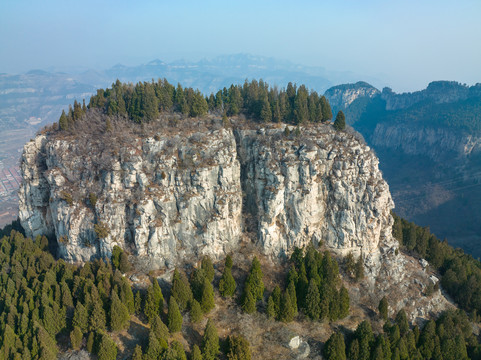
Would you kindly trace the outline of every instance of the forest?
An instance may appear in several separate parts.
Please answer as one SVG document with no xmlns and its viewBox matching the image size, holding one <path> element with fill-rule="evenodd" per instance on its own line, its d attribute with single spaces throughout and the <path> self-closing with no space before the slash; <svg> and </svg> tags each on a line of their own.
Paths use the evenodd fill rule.
<svg viewBox="0 0 481 360">
<path fill-rule="evenodd" d="M 325 122 L 333 118 L 331 108 L 325 97 L 314 91 L 309 91 L 303 84 L 298 87 L 290 82 L 285 89 L 280 90 L 275 87 L 271 87 L 262 80 L 247 81 L 242 85 L 232 85 L 208 96 L 204 96 L 200 91 L 183 87 L 179 84 L 175 87 L 166 80 L 159 80 L 155 82 L 140 82 L 135 85 L 122 83 L 118 80 L 110 89 L 97 89 L 97 94 L 91 97 L 88 106 L 75 101 L 73 106 L 67 112 L 63 112 L 59 120 L 59 126 L 61 130 L 67 130 L 73 122 L 77 120 L 86 112 L 87 108 L 97 108 L 103 110 L 106 114 L 125 116 L 137 123 L 147 122 L 157 118 L 162 113 L 178 113 L 186 116 L 195 117 L 204 116 L 209 112 L 227 116 L 243 115 L 250 119 L 260 122 L 282 122 L 296 125 L 309 122 Z"/>
</svg>

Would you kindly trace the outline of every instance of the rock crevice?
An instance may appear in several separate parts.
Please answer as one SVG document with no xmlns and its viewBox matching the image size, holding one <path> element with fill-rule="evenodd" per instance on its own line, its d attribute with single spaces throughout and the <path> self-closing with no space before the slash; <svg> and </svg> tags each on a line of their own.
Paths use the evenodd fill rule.
<svg viewBox="0 0 481 360">
<path fill-rule="evenodd" d="M 287 135 L 284 126 L 235 127 L 231 129 L 213 128 L 187 134 L 140 136 L 120 144 L 118 150 L 100 149 L 87 141 L 89 151 L 87 155 L 78 149 L 78 141 L 53 135 L 40 135 L 25 145 L 21 165 L 23 180 L 20 191 L 20 220 L 29 237 L 41 234 L 55 236 L 59 246 L 59 255 L 68 261 L 81 262 L 97 257 L 110 256 L 113 246 L 117 245 L 148 261 L 151 267 L 171 266 L 203 254 L 218 258 L 239 248 L 244 233 L 251 233 L 260 250 L 274 257 L 287 255 L 297 246 L 321 242 L 339 253 L 353 252 L 368 257 L 379 253 L 381 243 L 390 244 L 392 220 L 390 214 L 393 204 L 389 190 L 378 168 L 378 160 L 369 147 L 358 141 L 352 134 L 335 132 L 330 125 L 300 127 L 301 136 Z"/>
</svg>

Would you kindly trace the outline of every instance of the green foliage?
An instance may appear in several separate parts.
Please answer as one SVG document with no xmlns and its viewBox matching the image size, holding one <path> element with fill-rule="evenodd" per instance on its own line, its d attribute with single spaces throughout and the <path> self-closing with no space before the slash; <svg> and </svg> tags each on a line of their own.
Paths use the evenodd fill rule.
<svg viewBox="0 0 481 360">
<path fill-rule="evenodd" d="M 346 349 L 344 340 L 344 336 L 340 333 L 333 333 L 324 346 L 323 351 L 323 355 L 326 360 L 346 360 Z"/>
<path fill-rule="evenodd" d="M 169 337 L 169 331 L 168 327 L 164 324 L 158 314 L 152 319 L 151 326 L 151 330 L 158 340 L 162 339 L 165 341 L 167 341 Z"/>
<path fill-rule="evenodd" d="M 306 311 L 306 315 L 315 320 L 319 319 L 321 314 L 320 301 L 320 296 L 318 287 L 314 279 L 311 279 L 309 282 L 308 290 L 306 298 L 306 305 L 305 309 Z"/>
<path fill-rule="evenodd" d="M 355 266 L 355 280 L 358 281 L 364 279 L 364 260 L 362 255 L 360 255 L 357 260 Z"/>
<path fill-rule="evenodd" d="M 343 112 L 341 111 L 339 111 L 334 122 L 334 127 L 337 131 L 341 131 L 345 129 L 346 124 L 345 120 L 345 116 Z"/>
<path fill-rule="evenodd" d="M 179 272 L 176 268 L 173 275 L 172 288 L 172 294 L 177 301 L 180 309 L 182 311 L 186 310 L 189 304 L 193 300 L 193 296 L 191 288 L 186 276 L 183 272 Z"/>
<path fill-rule="evenodd" d="M 113 248 L 112 253 L 111 260 L 114 267 L 114 268 L 119 269 L 120 263 L 120 257 L 123 252 L 123 251 L 119 246 L 115 245 Z"/>
<path fill-rule="evenodd" d="M 349 313 L 350 302 L 349 295 L 347 289 L 343 286 L 342 286 L 339 292 L 339 318 L 345 318 Z"/>
<path fill-rule="evenodd" d="M 234 278 L 232 275 L 231 271 L 231 267 L 227 267 L 227 264 L 219 283 L 219 290 L 220 294 L 224 297 L 232 297 L 235 293 L 236 287 L 236 283 Z"/>
<path fill-rule="evenodd" d="M 98 351 L 97 355 L 99 360 L 115 360 L 117 356 L 117 347 L 116 345 L 110 338 L 107 334 L 103 334 L 102 336 L 101 334 L 101 340 L 99 344 Z"/>
<path fill-rule="evenodd" d="M 213 283 L 212 282 L 214 279 L 215 273 L 213 265 L 211 260 L 209 256 L 204 256 L 201 263 L 201 268 L 204 272 L 205 275 L 209 282 Z"/>
<path fill-rule="evenodd" d="M 441 283 L 445 291 L 452 296 L 459 306 L 465 310 L 472 313 L 475 311 L 480 314 L 481 308 L 481 263 L 465 253 L 460 249 L 455 249 L 449 245 L 446 241 L 442 242 L 429 232 L 429 228 L 422 228 L 399 217 L 392 212 L 395 222 L 393 228 L 402 247 L 415 252 L 421 257 L 425 257 L 431 266 L 442 274 Z M 433 290 L 437 290 L 437 285 Z"/>
<path fill-rule="evenodd" d="M 202 354 L 200 349 L 197 344 L 194 344 L 191 355 L 190 359 L 193 360 L 202 360 Z"/>
<path fill-rule="evenodd" d="M 216 359 L 220 349 L 218 333 L 213 321 L 209 317 L 204 333 L 202 341 L 202 345 L 201 347 L 203 356 L 203 360 L 212 360 Z"/>
<path fill-rule="evenodd" d="M 164 79 L 156 82 L 140 82 L 135 85 L 129 84 L 123 84 L 118 81 L 109 89 L 99 89 L 96 95 L 91 97 L 89 107 L 102 109 L 106 114 L 126 116 L 135 122 L 139 123 L 151 121 L 159 117 L 159 112 L 177 112 L 194 117 L 204 116 L 208 111 L 219 114 L 223 114 L 223 118 L 241 114 L 260 122 L 280 121 L 296 124 L 311 122 L 327 121 L 332 118 L 331 108 L 325 97 L 308 90 L 303 84 L 298 88 L 290 83 L 285 91 L 270 87 L 263 80 L 247 82 L 242 86 L 234 85 L 210 95 L 207 99 L 197 90 L 190 88 L 183 88 L 179 83 L 176 88 Z M 66 116 L 67 120 L 65 128 L 69 128 L 69 121 L 74 119 L 75 108 Z M 66 122 L 62 117 L 62 124 Z"/>
<path fill-rule="evenodd" d="M 229 344 L 229 349 L 226 357 L 230 360 L 251 360 L 252 356 L 250 350 L 250 345 L 247 339 L 245 339 L 242 335 L 236 336 L 231 335 L 228 340 Z"/>
<path fill-rule="evenodd" d="M 379 314 L 384 321 L 387 321 L 388 317 L 388 302 L 386 297 L 384 296 L 380 301 L 378 306 Z"/>
<path fill-rule="evenodd" d="M 203 314 L 201 306 L 197 300 L 193 299 L 191 303 L 190 316 L 190 318 L 193 323 L 197 323 L 203 318 Z"/>
<path fill-rule="evenodd" d="M 255 257 L 254 257 L 248 277 L 247 276 L 246 284 L 249 284 L 253 292 L 253 294 L 256 300 L 262 300 L 264 291 L 263 274 L 261 269 L 259 260 Z"/>
<path fill-rule="evenodd" d="M 137 344 L 135 347 L 133 355 L 131 360 L 143 360 L 143 355 L 142 348 L 141 346 Z"/>
<path fill-rule="evenodd" d="M 214 296 L 214 290 L 212 284 L 208 279 L 208 277 L 204 278 L 204 282 L 202 288 L 202 292 L 201 303 L 200 301 L 201 308 L 204 314 L 206 314 L 215 307 Z"/>
<path fill-rule="evenodd" d="M 254 293 L 254 292 L 249 284 L 247 284 L 244 289 L 243 296 L 241 299 L 241 307 L 243 311 L 249 314 L 256 312 L 256 299 Z"/>
<path fill-rule="evenodd" d="M 181 331 L 183 319 L 182 315 L 180 312 L 178 305 L 174 296 L 171 296 L 169 300 L 168 311 L 168 316 L 167 314 L 168 322 L 168 327 L 170 332 L 173 333 Z"/>
<path fill-rule="evenodd" d="M 150 322 L 153 317 L 158 314 L 163 308 L 163 302 L 164 300 L 162 292 L 158 283 L 157 279 L 152 279 L 152 285 L 148 288 L 147 295 L 145 300 L 144 309 L 144 314 L 146 315 Z"/>
<path fill-rule="evenodd" d="M 89 192 L 89 200 L 91 207 L 95 209 L 96 204 L 98 199 L 97 200 L 97 196 L 96 194 L 91 192 L 90 194 Z"/>
<path fill-rule="evenodd" d="M 71 345 L 72 349 L 76 350 L 80 349 L 83 337 L 83 333 L 81 329 L 78 327 L 73 327 L 75 328 L 71 331 L 70 336 Z"/>
<path fill-rule="evenodd" d="M 106 224 L 102 222 L 100 222 L 94 225 L 94 230 L 96 234 L 99 239 L 105 239 L 109 234 L 110 230 Z"/>
<path fill-rule="evenodd" d="M 130 317 L 128 309 L 120 300 L 116 292 L 112 292 L 111 300 L 110 313 L 110 329 L 113 331 L 120 331 L 129 327 L 130 323 Z"/>
<path fill-rule="evenodd" d="M 282 293 L 281 299 L 280 301 L 279 320 L 283 321 L 284 322 L 290 322 L 294 319 L 295 313 L 296 312 L 291 302 L 291 298 L 287 290 L 286 291 Z"/>
</svg>

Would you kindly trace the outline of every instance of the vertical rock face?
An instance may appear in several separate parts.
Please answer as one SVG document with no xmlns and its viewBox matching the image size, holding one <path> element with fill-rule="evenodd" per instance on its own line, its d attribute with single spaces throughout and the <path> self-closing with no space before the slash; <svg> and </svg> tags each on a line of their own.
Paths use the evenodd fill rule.
<svg viewBox="0 0 481 360">
<path fill-rule="evenodd" d="M 95 140 L 63 137 L 56 135 L 42 135 L 25 145 L 22 161 L 23 182 L 20 191 L 20 220 L 28 235 L 48 234 L 57 238 L 60 256 L 70 261 L 85 261 L 96 256 L 110 256 L 113 246 L 118 245 L 148 262 L 152 268 L 172 265 L 202 254 L 219 257 L 239 247 L 243 230 L 253 232 L 261 251 L 273 256 L 288 254 L 296 246 L 322 241 L 331 248 L 342 253 L 350 251 L 367 255 L 377 253 L 381 242 L 390 243 L 392 220 L 390 212 L 393 206 L 388 187 L 378 169 L 378 161 L 372 151 L 352 134 L 335 132 L 328 124 L 300 128 L 300 134 L 286 136 L 283 127 L 266 127 L 226 129 L 212 128 L 188 134 L 158 134 L 153 137 L 132 137 L 127 141 L 117 142 L 117 146 L 106 146 Z"/>
</svg>

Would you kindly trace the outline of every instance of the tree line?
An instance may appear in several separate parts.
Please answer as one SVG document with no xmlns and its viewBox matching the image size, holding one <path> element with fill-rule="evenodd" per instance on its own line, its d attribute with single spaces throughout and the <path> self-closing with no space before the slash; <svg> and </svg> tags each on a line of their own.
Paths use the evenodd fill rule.
<svg viewBox="0 0 481 360">
<path fill-rule="evenodd" d="M 198 90 L 183 87 L 179 84 L 175 86 L 171 84 L 165 79 L 151 82 L 140 82 L 134 85 L 122 83 L 118 80 L 110 88 L 97 90 L 96 94 L 91 97 L 87 107 L 100 109 L 107 114 L 125 116 L 137 123 L 147 122 L 158 118 L 161 113 L 177 113 L 192 117 L 204 116 L 209 112 L 227 116 L 244 115 L 250 119 L 260 122 L 282 122 L 296 125 L 309 122 L 325 122 L 333 118 L 331 108 L 326 98 L 314 91 L 309 91 L 305 85 L 288 84 L 286 88 L 280 90 L 276 87 L 271 87 L 262 80 L 245 81 L 244 85 L 233 85 L 224 88 L 216 93 L 205 96 Z M 85 102 L 81 105 L 75 101 L 74 105 L 67 113 L 63 112 L 59 121 L 60 130 L 66 130 L 86 112 Z"/>
<path fill-rule="evenodd" d="M 403 248 L 414 253 L 428 261 L 430 265 L 441 274 L 441 285 L 456 302 L 458 306 L 470 313 L 473 320 L 477 321 L 481 312 L 481 263 L 470 255 L 466 254 L 459 248 L 455 249 L 449 245 L 446 240 L 440 241 L 435 235 L 431 233 L 428 227 L 421 227 L 400 217 L 393 213 L 394 220 L 393 231 L 393 235 L 400 243 Z"/>
</svg>

